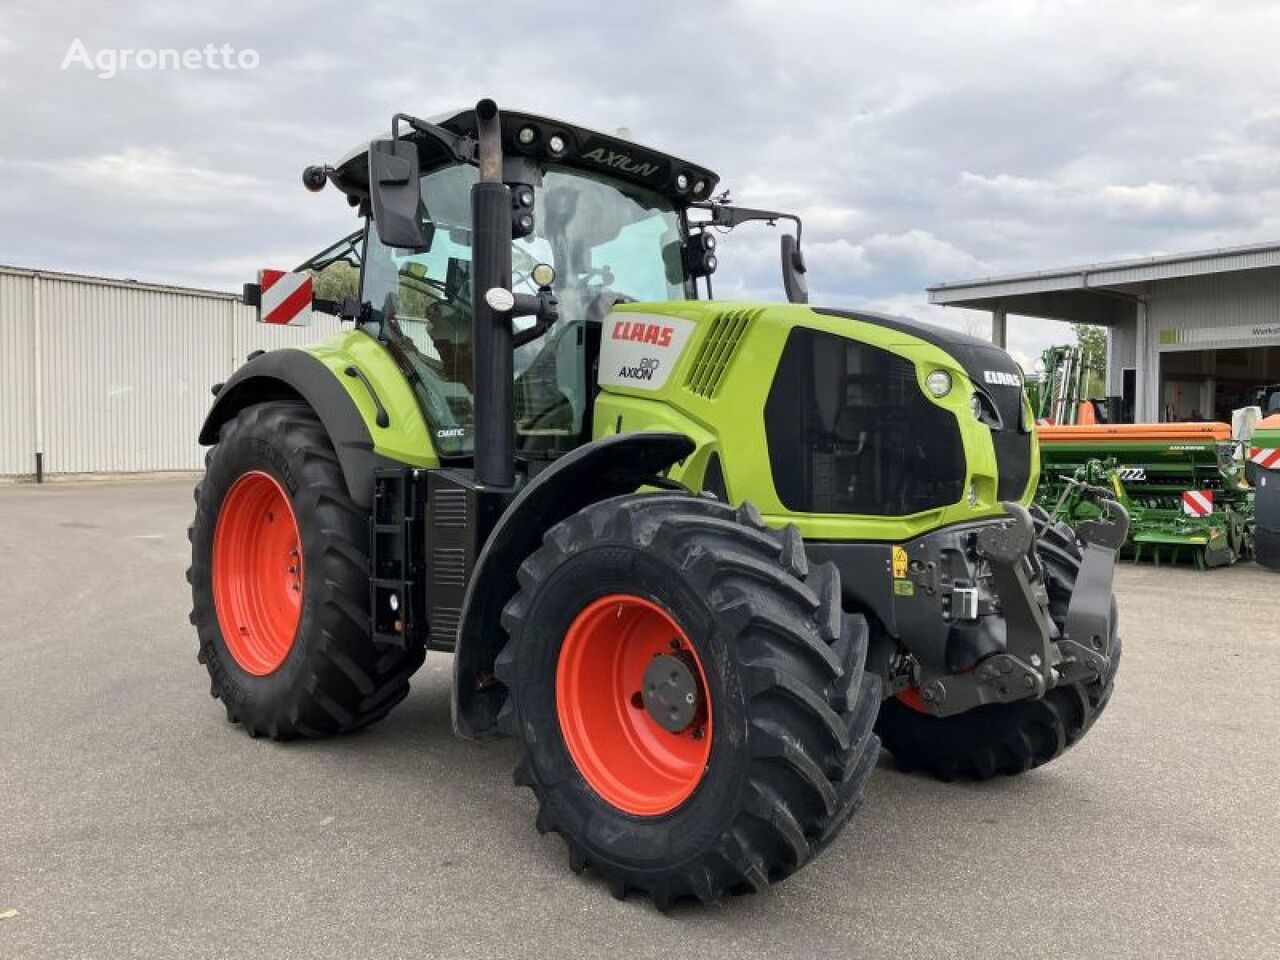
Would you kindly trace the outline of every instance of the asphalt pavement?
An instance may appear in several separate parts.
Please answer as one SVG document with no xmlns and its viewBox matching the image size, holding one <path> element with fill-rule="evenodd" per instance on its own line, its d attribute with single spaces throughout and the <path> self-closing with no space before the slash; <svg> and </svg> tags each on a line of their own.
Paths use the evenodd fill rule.
<svg viewBox="0 0 1280 960">
<path fill-rule="evenodd" d="M 1056 763 L 1025 776 L 982 784 L 943 784 L 897 772 L 883 760 L 851 825 L 818 861 L 766 894 L 660 914 L 644 899 L 615 902 L 597 876 L 571 874 L 560 839 L 535 833 L 532 795 L 511 785 L 515 749 L 507 741 L 476 746 L 453 738 L 449 720 L 449 656 L 430 654 L 409 698 L 383 722 L 353 737 L 283 744 L 252 740 L 227 722 L 196 659 L 185 574 L 192 480 L 0 486 L 0 959 L 168 958 L 653 957 L 1032 958 L 1280 958 L 1280 577 L 1249 565 L 1216 571 L 1124 566 L 1117 579 L 1126 657 L 1110 707 L 1086 739 Z"/>
</svg>

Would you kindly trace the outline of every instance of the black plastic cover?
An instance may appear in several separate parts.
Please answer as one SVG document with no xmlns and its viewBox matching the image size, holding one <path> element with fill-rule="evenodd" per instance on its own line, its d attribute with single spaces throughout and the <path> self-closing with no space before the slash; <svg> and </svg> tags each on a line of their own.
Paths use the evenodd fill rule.
<svg viewBox="0 0 1280 960">
<path fill-rule="evenodd" d="M 790 511 L 898 517 L 955 504 L 963 498 L 966 469 L 962 437 L 956 417 L 923 395 L 912 361 L 866 343 L 806 328 L 796 328 L 790 332 L 764 409 L 772 480 L 780 500 Z"/>
<path fill-rule="evenodd" d="M 998 498 L 1002 500 L 1020 500 L 1030 480 L 1032 451 L 1032 433 L 1022 430 L 1022 400 L 1021 371 L 1009 353 L 985 340 L 914 320 L 866 311 L 847 311 L 831 309 L 816 309 L 820 313 L 868 322 L 918 338 L 947 352 L 965 371 L 973 383 L 991 399 L 999 412 L 1003 424 L 992 428 L 992 438 L 999 471 Z"/>
</svg>

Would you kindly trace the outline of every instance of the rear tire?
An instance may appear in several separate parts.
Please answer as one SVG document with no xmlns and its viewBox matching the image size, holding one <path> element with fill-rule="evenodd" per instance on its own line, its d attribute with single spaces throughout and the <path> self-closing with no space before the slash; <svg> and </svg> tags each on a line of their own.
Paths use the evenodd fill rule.
<svg viewBox="0 0 1280 960">
<path fill-rule="evenodd" d="M 797 870 L 829 842 L 855 809 L 879 751 L 872 728 L 880 696 L 879 677 L 865 673 L 867 623 L 841 614 L 839 576 L 831 564 L 809 570 L 798 530 L 770 531 L 752 506 L 735 509 L 714 500 L 674 494 L 633 494 L 594 504 L 551 529 L 519 571 L 520 590 L 503 610 L 510 641 L 496 661 L 495 673 L 510 691 L 498 723 L 525 745 L 515 782 L 533 789 L 539 804 L 538 829 L 560 833 L 568 845 L 571 869 L 595 868 L 618 898 L 633 890 L 646 892 L 661 909 L 683 897 L 712 902 L 729 893 L 757 891 Z M 607 717 L 596 724 L 573 719 L 571 672 L 582 626 L 616 603 L 617 627 L 597 629 L 588 642 L 616 644 L 617 657 L 597 660 L 585 678 L 606 685 L 636 639 L 623 617 L 658 617 L 678 651 L 687 641 L 703 685 L 697 723 L 678 732 L 646 726 L 641 677 L 625 677 L 618 689 L 637 691 L 612 705 L 595 690 L 585 699 L 584 717 Z M 635 775 L 628 765 L 649 762 L 626 742 L 649 738 L 707 737 L 708 751 L 691 761 L 696 770 L 683 790 L 643 796 L 648 775 Z M 601 739 L 595 732 L 621 717 L 639 733 Z M 570 739 L 581 757 L 595 749 L 594 762 L 577 764 Z M 625 791 L 607 782 L 612 769 L 625 784 Z M 697 753 L 686 743 L 677 751 L 687 757 Z M 639 660 L 659 657 L 657 645 Z"/>
<path fill-rule="evenodd" d="M 938 717 L 923 712 L 894 697 L 882 704 L 876 730 L 900 770 L 919 770 L 943 780 L 962 779 L 985 780 L 995 776 L 1019 774 L 1054 760 L 1086 735 L 1111 698 L 1121 653 L 1117 613 L 1112 599 L 1111 661 L 1107 675 L 1093 683 L 1074 683 L 1055 687 L 1041 700 L 986 705 L 956 716 Z M 1065 631 L 1066 614 L 1081 561 L 1081 551 L 1073 532 L 1065 524 L 1053 522 L 1041 508 L 1031 509 L 1037 532 L 1037 552 L 1044 569 L 1050 614 L 1060 631 Z"/>
<path fill-rule="evenodd" d="M 310 408 L 300 403 L 272 402 L 247 407 L 222 427 L 219 441 L 206 455 L 206 473 L 195 490 L 196 518 L 189 530 L 193 561 L 187 575 L 193 594 L 191 621 L 199 633 L 199 658 L 211 676 L 211 696 L 223 700 L 229 720 L 241 723 L 249 734 L 281 740 L 349 732 L 379 720 L 407 695 L 409 676 L 423 663 L 423 649 L 376 648 L 369 637 L 369 513 L 350 498 L 338 460 L 323 426 Z M 291 513 L 299 546 L 301 604 L 286 628 L 254 619 L 256 610 L 275 601 L 272 579 L 238 570 L 239 556 L 227 556 L 237 538 L 250 545 L 258 538 L 253 530 L 231 530 L 226 507 L 239 514 L 245 477 L 277 490 Z M 254 641 L 253 633 L 273 626 L 286 631 L 265 643 Z M 222 626 L 237 630 L 229 644 Z M 240 516 L 237 524 L 264 522 Z M 271 518 L 272 525 L 282 522 L 278 511 Z M 251 546 L 240 553 L 253 560 Z M 225 554 L 215 562 L 215 546 Z"/>
</svg>

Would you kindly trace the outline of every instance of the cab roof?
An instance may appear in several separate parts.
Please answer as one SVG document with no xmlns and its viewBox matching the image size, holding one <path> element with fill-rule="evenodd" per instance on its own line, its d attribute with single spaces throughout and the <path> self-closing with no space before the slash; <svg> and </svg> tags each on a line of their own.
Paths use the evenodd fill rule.
<svg viewBox="0 0 1280 960">
<path fill-rule="evenodd" d="M 711 198 L 720 177 L 709 169 L 615 135 L 606 134 L 579 125 L 523 111 L 503 109 L 500 115 L 504 150 L 508 155 L 526 155 L 542 161 L 579 168 L 653 189 L 681 206 Z M 335 164 L 335 184 L 349 194 L 360 195 L 368 191 L 368 143 L 353 148 Z M 404 125 L 402 136 L 417 143 L 424 172 L 455 162 L 453 156 L 435 140 Z M 477 128 L 474 107 L 437 114 L 426 121 L 459 136 L 475 137 Z M 566 144 L 560 155 L 552 155 L 548 145 L 556 135 Z M 533 138 L 523 143 L 520 136 L 522 131 L 531 130 Z"/>
</svg>

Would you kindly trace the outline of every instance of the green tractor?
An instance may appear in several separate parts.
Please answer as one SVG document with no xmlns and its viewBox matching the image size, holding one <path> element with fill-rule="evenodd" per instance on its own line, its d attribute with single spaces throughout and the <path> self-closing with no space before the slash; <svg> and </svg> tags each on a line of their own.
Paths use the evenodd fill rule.
<svg viewBox="0 0 1280 960">
<path fill-rule="evenodd" d="M 808 306 L 797 218 L 730 205 L 710 170 L 619 138 L 484 102 L 428 121 L 397 114 L 390 133 L 331 166 L 307 168 L 307 187 L 336 186 L 365 221 L 361 237 L 326 255 L 359 264 L 358 295 L 311 303 L 353 325 L 314 346 L 255 354 L 220 387 L 199 439 L 210 447 L 191 529 L 193 620 L 214 696 L 249 734 L 283 740 L 350 732 L 387 716 L 430 650 L 453 654 L 453 727 L 462 738 L 516 737 L 524 748 L 514 778 L 537 795 L 537 827 L 563 835 L 572 869 L 594 868 L 617 896 L 642 890 L 660 905 L 759 890 L 800 868 L 833 839 L 856 808 L 882 743 L 901 765 L 951 780 L 1018 773 L 1052 760 L 1084 735 L 1108 701 L 1120 654 L 1112 592 L 1115 549 L 1124 539 L 1124 517 L 1071 531 L 1029 507 L 1039 471 L 1031 415 L 1014 361 L 987 343 L 902 319 Z M 787 305 L 711 301 L 716 232 L 753 220 L 796 223 L 780 240 Z M 245 288 L 267 321 L 312 295 L 296 273 Z"/>
</svg>

